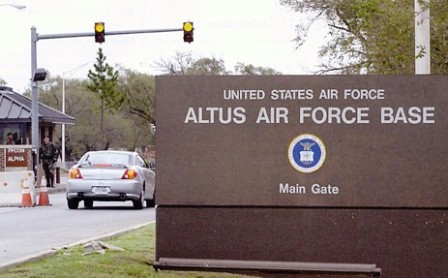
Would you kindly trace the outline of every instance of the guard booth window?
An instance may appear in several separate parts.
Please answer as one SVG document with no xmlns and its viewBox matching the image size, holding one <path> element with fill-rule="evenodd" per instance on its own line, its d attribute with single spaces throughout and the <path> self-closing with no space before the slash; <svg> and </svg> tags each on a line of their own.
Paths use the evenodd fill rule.
<svg viewBox="0 0 448 278">
<path fill-rule="evenodd" d="M 12 144 L 17 145 L 21 144 L 25 144 L 24 136 L 24 132 L 22 130 L 22 124 L 17 123 L 14 123 L 10 124 L 2 124 L 0 127 L 0 144 L 5 145 Z"/>
</svg>

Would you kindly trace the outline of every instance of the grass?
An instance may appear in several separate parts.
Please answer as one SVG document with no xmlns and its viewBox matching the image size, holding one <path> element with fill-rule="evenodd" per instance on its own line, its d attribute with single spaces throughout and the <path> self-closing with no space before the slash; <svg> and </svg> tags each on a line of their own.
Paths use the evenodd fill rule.
<svg viewBox="0 0 448 278">
<path fill-rule="evenodd" d="M 204 278 L 219 277 L 241 277 L 241 275 L 228 274 L 224 273 L 200 272 L 178 271 L 161 271 L 155 272 L 152 266 L 155 259 L 155 224 L 151 224 L 139 229 L 126 233 L 111 240 L 105 241 L 109 244 L 125 249 L 125 251 L 106 251 L 106 255 L 98 254 L 84 255 L 84 247 L 80 245 L 58 251 L 55 256 L 50 257 L 34 262 L 30 262 L 10 269 L 5 272 L 0 273 L 0 277 L 5 278 L 39 278 L 43 277 L 48 278 L 55 277 L 60 278 L 71 277 L 76 278 L 85 277 L 98 278 L 145 277 L 166 277 L 170 278 L 189 277 L 200 277 Z"/>
</svg>

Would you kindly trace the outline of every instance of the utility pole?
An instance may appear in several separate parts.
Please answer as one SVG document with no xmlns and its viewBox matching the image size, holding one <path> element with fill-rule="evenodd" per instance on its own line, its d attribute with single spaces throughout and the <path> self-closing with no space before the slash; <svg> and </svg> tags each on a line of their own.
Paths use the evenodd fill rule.
<svg viewBox="0 0 448 278">
<path fill-rule="evenodd" d="M 31 120 L 32 137 L 31 141 L 34 159 L 33 158 L 34 164 L 35 175 L 37 178 L 37 172 L 39 168 L 39 148 L 38 148 L 40 136 L 39 135 L 39 119 L 38 98 L 37 81 L 41 81 L 45 79 L 45 75 L 42 75 L 42 69 L 37 69 L 37 41 L 47 39 L 73 38 L 95 36 L 95 32 L 75 33 L 67 33 L 55 34 L 39 35 L 36 30 L 36 26 L 31 27 L 31 91 L 32 97 Z M 138 34 L 149 33 L 154 33 L 173 32 L 184 31 L 184 28 L 173 28 L 171 29 L 154 29 L 132 30 L 118 31 L 104 32 L 105 36 L 114 35 Z"/>
<path fill-rule="evenodd" d="M 39 148 L 38 150 L 39 139 L 38 112 L 39 114 L 38 107 L 38 99 L 37 82 L 34 77 L 37 67 L 37 48 L 36 43 L 38 39 L 37 37 L 36 28 L 33 26 L 31 29 L 31 81 L 32 106 L 31 109 L 31 125 L 32 131 L 31 140 L 33 156 L 33 164 L 36 180 L 38 175 L 39 157 Z"/>
<path fill-rule="evenodd" d="M 421 0 L 415 0 L 414 6 L 415 10 L 415 69 L 415 74 L 431 74 L 430 61 L 430 7 L 429 9 L 430 0 L 423 0 L 424 5 L 419 4 Z M 424 53 L 422 57 L 418 57 L 423 49 Z M 424 6 L 428 5 L 428 7 Z"/>
</svg>

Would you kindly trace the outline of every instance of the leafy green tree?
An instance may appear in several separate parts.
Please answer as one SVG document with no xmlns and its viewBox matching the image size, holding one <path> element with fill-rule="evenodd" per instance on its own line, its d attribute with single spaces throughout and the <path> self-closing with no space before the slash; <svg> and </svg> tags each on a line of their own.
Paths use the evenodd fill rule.
<svg viewBox="0 0 448 278">
<path fill-rule="evenodd" d="M 125 104 L 119 111 L 112 113 L 106 109 L 104 115 L 103 131 L 100 130 L 101 121 L 97 109 L 91 108 L 100 106 L 101 100 L 87 89 L 87 80 L 73 79 L 66 79 L 65 108 L 67 114 L 75 118 L 75 125 L 66 125 L 66 160 L 78 159 L 87 151 L 100 149 L 104 148 L 105 143 L 107 148 L 125 149 L 134 150 L 136 146 L 148 145 L 148 136 L 139 128 L 135 128 L 142 126 L 141 122 L 134 117 L 130 117 Z M 50 76 L 42 85 L 39 101 L 57 110 L 61 110 L 62 98 L 62 78 L 58 76 L 54 78 Z M 61 125 L 56 125 L 55 136 L 59 139 L 55 142 L 60 145 L 62 141 Z"/>
<path fill-rule="evenodd" d="M 155 110 L 155 80 L 153 76 L 142 73 L 140 73 L 127 69 L 122 70 L 121 78 L 119 84 L 121 90 L 127 94 L 128 106 L 127 108 L 131 114 L 135 114 L 149 123 L 154 120 Z"/>
<path fill-rule="evenodd" d="M 66 160 L 79 159 L 86 151 L 110 148 L 134 150 L 138 147 L 145 147 L 154 144 L 154 136 L 149 125 L 155 122 L 155 80 L 154 76 L 123 68 L 119 69 L 118 80 L 114 89 L 125 95 L 124 100 L 117 109 L 110 109 L 105 107 L 105 100 L 99 97 L 98 91 L 94 94 L 87 88 L 93 84 L 91 79 L 66 79 L 65 108 L 66 113 L 75 118 L 75 125 L 66 125 Z M 170 61 L 165 64 L 167 73 L 174 74 L 220 75 L 231 73 L 224 67 L 224 61 L 216 58 L 205 58 L 193 59 L 191 54 L 179 53 L 175 56 L 175 62 Z M 46 82 L 39 82 L 39 101 L 61 111 L 62 101 L 62 77 L 58 76 L 54 77 L 48 74 Z M 256 67 L 239 63 L 246 71 L 241 70 L 240 74 L 263 74 L 264 71 L 269 72 L 269 68 Z M 106 67 L 105 56 L 99 54 L 96 66 L 99 68 Z M 62 138 L 60 124 L 55 131 L 60 144 Z M 103 108 L 101 117 L 98 117 L 98 107 Z M 26 95 L 31 96 L 28 91 Z M 109 100 L 113 101 L 113 97 Z"/>
<path fill-rule="evenodd" d="M 431 8 L 430 12 L 431 16 L 431 74 L 448 74 L 448 1 L 431 1 Z"/>
<path fill-rule="evenodd" d="M 349 0 L 280 0 L 280 4 L 291 7 L 296 12 L 305 13 L 313 17 L 297 26 L 296 44 L 299 48 L 306 40 L 308 32 L 313 23 L 320 19 L 326 21 L 328 25 L 327 43 L 320 48 L 319 55 L 324 61 L 320 66 L 320 73 L 341 73 L 356 74 L 360 73 L 383 74 L 413 74 L 415 61 L 414 40 L 414 6 L 409 1 L 401 0 L 371 0 L 367 1 Z M 448 69 L 446 56 L 448 45 L 447 36 L 448 18 L 447 1 L 431 1 L 431 37 L 432 73 L 446 73 Z M 422 55 L 425 50 L 423 49 L 418 55 Z"/>
<path fill-rule="evenodd" d="M 136 146 L 148 145 L 154 143 L 154 136 L 151 132 L 150 127 L 151 123 L 155 122 L 155 80 L 154 76 L 136 72 L 128 69 L 122 69 L 120 76 L 120 89 L 127 94 L 127 102 L 124 106 L 123 112 L 126 113 L 126 117 L 133 120 L 139 128 L 138 129 L 138 134 L 136 134 L 136 138 L 140 144 L 135 142 Z"/>
<path fill-rule="evenodd" d="M 118 89 L 118 72 L 106 62 L 106 57 L 103 53 L 102 48 L 99 48 L 97 55 L 96 64 L 94 64 L 94 70 L 89 70 L 88 77 L 90 81 L 87 86 L 88 90 L 96 94 L 101 101 L 100 107 L 101 119 L 101 131 L 104 135 L 104 110 L 107 108 L 109 112 L 116 113 L 122 106 L 126 99 L 126 95 Z M 110 142 L 106 142 L 103 148 L 107 150 Z"/>
<path fill-rule="evenodd" d="M 99 48 L 97 55 L 96 62 L 94 65 L 94 70 L 89 70 L 88 75 L 90 81 L 87 87 L 90 91 L 96 93 L 101 100 L 102 105 L 101 110 L 106 108 L 113 113 L 120 109 L 122 105 L 126 99 L 126 95 L 117 88 L 119 72 L 116 70 L 107 63 L 106 62 L 106 57 L 103 53 L 102 48 Z"/>
</svg>

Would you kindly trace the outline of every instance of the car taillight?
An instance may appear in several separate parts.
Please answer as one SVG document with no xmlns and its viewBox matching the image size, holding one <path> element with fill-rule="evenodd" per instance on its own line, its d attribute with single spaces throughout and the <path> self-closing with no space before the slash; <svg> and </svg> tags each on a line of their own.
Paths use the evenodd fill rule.
<svg viewBox="0 0 448 278">
<path fill-rule="evenodd" d="M 137 172 L 131 169 L 127 169 L 124 173 L 122 177 L 120 178 L 123 179 L 135 179 L 137 176 Z"/>
<path fill-rule="evenodd" d="M 83 177 L 80 170 L 77 168 L 73 168 L 75 169 L 71 169 L 69 173 L 69 177 L 72 179 L 82 179 Z"/>
</svg>

